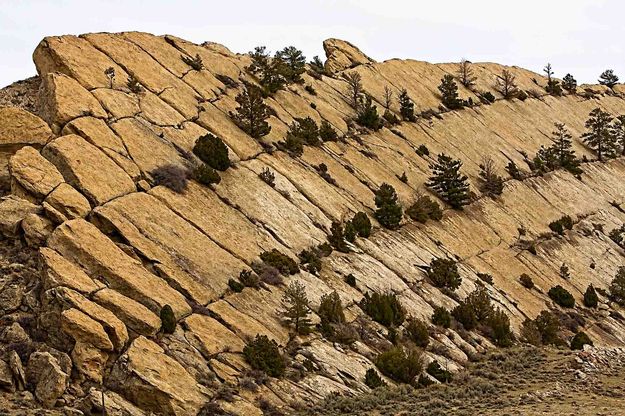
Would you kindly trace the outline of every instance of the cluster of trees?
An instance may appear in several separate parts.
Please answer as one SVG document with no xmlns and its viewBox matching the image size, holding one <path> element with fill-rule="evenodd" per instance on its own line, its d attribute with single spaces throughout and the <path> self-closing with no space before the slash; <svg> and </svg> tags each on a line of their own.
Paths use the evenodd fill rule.
<svg viewBox="0 0 625 416">
<path fill-rule="evenodd" d="M 619 115 L 615 120 L 608 112 L 604 111 L 599 108 L 596 108 L 590 112 L 589 117 L 585 124 L 587 131 L 582 135 L 582 139 L 586 145 L 595 151 L 600 162 L 620 155 L 625 155 L 625 115 Z"/>
<path fill-rule="evenodd" d="M 301 50 L 291 46 L 286 47 L 281 50 L 276 52 L 273 58 L 265 46 L 259 46 L 249 53 L 252 62 L 246 69 L 253 74 L 256 75 L 265 95 L 270 95 L 285 87 L 288 83 L 303 83 L 301 76 L 305 71 L 306 59 Z"/>
</svg>

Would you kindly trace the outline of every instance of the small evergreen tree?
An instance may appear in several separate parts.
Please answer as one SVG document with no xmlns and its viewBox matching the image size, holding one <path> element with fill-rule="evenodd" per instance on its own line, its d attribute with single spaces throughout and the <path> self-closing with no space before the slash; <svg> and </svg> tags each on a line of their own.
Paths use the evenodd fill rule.
<svg viewBox="0 0 625 416">
<path fill-rule="evenodd" d="M 282 300 L 286 309 L 284 315 L 290 325 L 293 325 L 296 334 L 306 334 L 310 333 L 312 324 L 309 315 L 310 311 L 308 298 L 303 285 L 297 281 L 293 281 L 286 289 Z"/>
<path fill-rule="evenodd" d="M 442 220 L 443 213 L 438 203 L 432 200 L 428 195 L 418 194 L 415 203 L 406 210 L 406 214 L 413 220 L 421 223 L 425 223 L 429 219 L 436 221 Z"/>
<path fill-rule="evenodd" d="M 325 335 L 329 336 L 333 335 L 334 331 L 336 325 L 345 324 L 345 318 L 342 303 L 340 297 L 336 291 L 331 292 L 333 293 L 322 295 L 320 302 L 320 306 L 318 311 L 318 315 L 320 319 L 320 323 L 319 325 L 321 330 Z"/>
<path fill-rule="evenodd" d="M 264 335 L 256 335 L 256 337 L 243 348 L 243 355 L 246 361 L 253 369 L 262 371 L 268 375 L 274 377 L 282 377 L 286 368 L 286 362 L 279 350 L 277 343 Z"/>
<path fill-rule="evenodd" d="M 385 85 L 384 90 L 384 107 L 386 111 L 390 111 L 391 103 L 392 105 L 393 94 L 392 89 L 387 85 Z"/>
<path fill-rule="evenodd" d="M 365 385 L 367 385 L 369 388 L 374 389 L 380 387 L 386 386 L 386 383 L 382 379 L 378 373 L 379 372 L 375 371 L 372 367 L 366 371 L 365 376 L 365 381 L 364 379 Z"/>
<path fill-rule="evenodd" d="M 602 85 L 608 86 L 609 88 L 613 88 L 618 82 L 619 81 L 619 77 L 615 75 L 613 70 L 611 69 L 606 69 L 600 76 L 598 82 Z"/>
<path fill-rule="evenodd" d="M 360 105 L 361 99 L 361 94 L 363 94 L 363 88 L 361 80 L 362 78 L 360 74 L 354 71 L 348 73 L 343 76 L 347 82 L 348 86 L 348 95 L 349 99 L 348 101 L 351 106 L 358 111 Z"/>
<path fill-rule="evenodd" d="M 401 205 L 398 202 L 398 198 L 395 189 L 390 185 L 384 182 L 375 193 L 375 204 L 377 208 L 375 212 L 375 217 L 381 225 L 389 229 L 394 229 L 398 228 L 402 218 L 403 212 Z"/>
<path fill-rule="evenodd" d="M 429 344 L 429 333 L 427 325 L 422 321 L 416 318 L 410 318 L 406 324 L 404 333 L 407 338 L 411 341 L 417 346 L 424 348 Z"/>
<path fill-rule="evenodd" d="M 181 56 L 182 61 L 188 65 L 194 70 L 199 71 L 203 69 L 204 67 L 202 59 L 199 55 L 198 53 L 194 58 L 182 55 Z"/>
<path fill-rule="evenodd" d="M 377 112 L 377 106 L 373 105 L 372 98 L 367 94 L 364 99 L 360 98 L 360 103 L 358 107 L 357 112 L 356 122 L 362 126 L 366 127 L 373 130 L 377 130 L 382 129 L 383 125 L 382 121 Z"/>
<path fill-rule="evenodd" d="M 319 137 L 319 129 L 315 121 L 311 117 L 301 118 L 296 117 L 290 126 L 287 134 L 296 138 L 305 144 L 313 146 L 318 146 L 322 143 Z"/>
<path fill-rule="evenodd" d="M 555 129 L 552 133 L 552 139 L 553 143 L 551 147 L 553 154 L 557 161 L 558 165 L 574 174 L 581 174 L 582 172 L 579 166 L 580 164 L 575 155 L 572 145 L 572 137 L 568 130 L 564 124 L 556 122 L 555 124 Z"/>
<path fill-rule="evenodd" d="M 618 269 L 616 274 L 609 287 L 609 294 L 611 299 L 618 304 L 625 307 L 625 266 L 620 266 Z"/>
<path fill-rule="evenodd" d="M 560 285 L 553 286 L 548 292 L 548 296 L 557 304 L 563 307 L 568 308 L 572 308 L 575 304 L 575 300 L 573 296 L 564 288 Z"/>
<path fill-rule="evenodd" d="M 330 235 L 328 238 L 329 243 L 331 244 L 333 248 L 341 252 L 346 253 L 350 251 L 345 241 L 344 231 L 342 223 L 338 221 L 333 221 L 331 226 Z"/>
<path fill-rule="evenodd" d="M 172 308 L 171 306 L 167 304 L 162 307 L 160 311 L 160 317 L 162 324 L 162 329 L 164 333 L 169 334 L 173 334 L 175 330 L 177 322 Z"/>
<path fill-rule="evenodd" d="M 414 113 L 414 104 L 410 98 L 408 94 L 406 89 L 403 89 L 399 95 L 400 113 L 404 120 L 413 122 L 417 120 Z"/>
<path fill-rule="evenodd" d="M 460 275 L 456 264 L 453 260 L 441 258 L 436 258 L 431 261 L 427 274 L 428 278 L 432 281 L 433 285 L 440 288 L 447 288 L 451 290 L 455 290 L 461 285 L 462 279 Z"/>
<path fill-rule="evenodd" d="M 303 82 L 301 76 L 305 71 L 306 58 L 301 51 L 293 46 L 289 46 L 276 53 L 275 58 L 280 61 L 279 72 L 288 82 L 292 82 L 299 83 Z"/>
<path fill-rule="evenodd" d="M 246 84 L 243 92 L 237 95 L 235 99 L 239 106 L 236 110 L 236 113 L 229 113 L 236 125 L 253 138 L 258 139 L 266 135 L 270 132 L 271 128 L 266 121 L 269 117 L 269 109 L 263 100 L 262 94 L 259 88 L 251 84 Z"/>
<path fill-rule="evenodd" d="M 463 58 L 460 62 L 458 66 L 457 73 L 457 78 L 461 84 L 465 86 L 466 88 L 470 89 L 474 86 L 477 79 L 478 78 L 473 75 L 473 71 L 471 67 L 471 62 Z"/>
<path fill-rule="evenodd" d="M 386 376 L 397 382 L 409 384 L 414 383 L 414 379 L 420 374 L 423 368 L 421 352 L 416 349 L 407 349 L 401 346 L 396 346 L 382 353 L 375 358 L 375 363 L 379 370 Z"/>
<path fill-rule="evenodd" d="M 516 97 L 519 93 L 519 91 L 515 81 L 516 79 L 512 73 L 506 69 L 503 69 L 501 75 L 496 75 L 496 90 L 503 95 L 504 99 L 510 99 Z"/>
<path fill-rule="evenodd" d="M 441 79 L 441 83 L 438 88 L 442 96 L 442 102 L 444 106 L 451 110 L 459 109 L 463 107 L 462 101 L 458 96 L 458 87 L 454 80 L 454 76 L 447 74 Z"/>
<path fill-rule="evenodd" d="M 432 175 L 426 185 L 435 192 L 446 202 L 450 204 L 455 209 L 460 209 L 469 203 L 469 188 L 468 177 L 460 173 L 460 169 L 463 163 L 459 160 L 455 160 L 444 154 L 439 154 L 436 162 L 429 166 L 432 171 Z"/>
<path fill-rule="evenodd" d="M 364 296 L 359 305 L 363 311 L 375 321 L 387 327 L 397 327 L 401 325 L 405 319 L 406 313 L 404 308 L 398 298 L 394 293 L 385 293 L 381 294 L 376 292 L 370 294 L 367 292 Z"/>
<path fill-rule="evenodd" d="M 571 74 L 567 73 L 564 77 L 563 79 L 562 86 L 566 91 L 572 94 L 576 93 L 577 86 L 577 82 L 576 80 Z"/>
<path fill-rule="evenodd" d="M 219 138 L 209 133 L 198 138 L 193 149 L 193 153 L 201 160 L 209 166 L 216 170 L 223 171 L 227 170 L 230 166 L 230 162 L 228 154 L 229 152 L 227 147 L 220 138 Z"/>
<path fill-rule="evenodd" d="M 370 237 L 372 225 L 366 213 L 362 212 L 357 212 L 354 216 L 351 221 L 351 223 L 356 231 L 360 237 L 366 238 Z"/>
<path fill-rule="evenodd" d="M 316 73 L 320 75 L 325 74 L 325 69 L 323 61 L 318 57 L 320 56 L 314 56 L 312 60 L 309 63 L 310 66 L 312 70 Z"/>
<path fill-rule="evenodd" d="M 319 134 L 320 138 L 324 141 L 336 141 L 338 138 L 338 134 L 336 131 L 328 121 L 324 120 L 320 123 L 319 130 Z"/>
<path fill-rule="evenodd" d="M 613 128 L 613 133 L 616 145 L 620 148 L 620 154 L 625 156 L 625 115 L 618 115 L 614 121 Z"/>
<path fill-rule="evenodd" d="M 598 305 L 598 296 L 592 284 L 590 284 L 586 290 L 584 294 L 584 297 L 583 301 L 585 306 L 591 308 L 596 308 Z"/>
<path fill-rule="evenodd" d="M 572 350 L 579 350 L 583 349 L 584 345 L 588 345 L 592 346 L 594 345 L 592 341 L 588 335 L 585 332 L 581 331 L 577 333 L 576 333 L 574 337 L 572 338 L 570 346 Z"/>
<path fill-rule="evenodd" d="M 272 59 L 265 46 L 260 46 L 248 53 L 253 62 L 246 69 L 250 72 L 258 77 L 259 81 L 267 94 L 272 94 L 283 88 L 287 81 L 280 73 L 279 67 L 285 64 L 281 59 Z"/>
<path fill-rule="evenodd" d="M 583 141 L 592 149 L 597 153 L 599 161 L 603 161 L 605 158 L 609 158 L 613 156 L 615 151 L 615 140 L 610 123 L 612 122 L 612 116 L 599 108 L 596 108 L 590 112 L 588 120 L 585 122 L 585 127 L 589 130 L 582 135 Z"/>
<path fill-rule="evenodd" d="M 449 328 L 451 325 L 451 315 L 449 311 L 445 308 L 441 306 L 438 306 L 434 308 L 433 314 L 431 319 L 433 324 L 445 328 Z"/>
<path fill-rule="evenodd" d="M 482 183 L 481 182 L 480 190 L 483 194 L 494 198 L 502 194 L 504 185 L 503 178 L 497 174 L 494 161 L 489 157 L 483 159 L 482 163 L 479 165 L 480 169 L 479 175 Z"/>
<path fill-rule="evenodd" d="M 546 88 L 547 93 L 552 94 L 550 95 L 558 96 L 562 95 L 562 89 L 559 81 L 553 78 L 553 74 L 552 68 L 549 62 L 543 70 L 547 75 L 547 84 Z"/>
</svg>

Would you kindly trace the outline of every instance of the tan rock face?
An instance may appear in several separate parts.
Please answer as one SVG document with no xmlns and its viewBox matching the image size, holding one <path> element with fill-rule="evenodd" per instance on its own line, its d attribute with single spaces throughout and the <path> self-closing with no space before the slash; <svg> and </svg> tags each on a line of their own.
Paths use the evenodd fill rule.
<svg viewBox="0 0 625 416">
<path fill-rule="evenodd" d="M 45 206 L 49 206 L 54 212 L 56 217 L 55 220 L 59 223 L 69 219 L 83 218 L 92 210 L 88 200 L 84 196 L 71 186 L 65 183 L 55 188 L 46 198 L 44 201 L 44 210 L 49 211 Z"/>
<path fill-rule="evenodd" d="M 106 118 L 107 114 L 96 99 L 74 79 L 66 75 L 54 73 L 48 73 L 42 79 L 42 85 L 39 98 L 41 105 L 43 118 L 57 133 L 68 122 L 80 116 L 90 115 L 99 118 Z"/>
<path fill-rule="evenodd" d="M 10 196 L 0 199 L 0 232 L 6 236 L 17 236 L 22 220 L 30 214 L 35 214 L 41 211 L 41 207 L 23 199 L 14 196 Z"/>
<path fill-rule="evenodd" d="M 376 62 L 365 55 L 356 47 L 349 42 L 338 39 L 331 38 L 324 41 L 323 44 L 324 49 L 327 59 L 325 65 L 325 69 L 330 72 L 337 72 L 362 64 Z"/>
<path fill-rule="evenodd" d="M 9 162 L 9 171 L 12 178 L 20 184 L 24 189 L 38 198 L 44 198 L 59 185 L 64 182 L 64 178 L 52 163 L 47 160 L 33 147 L 27 146 L 17 151 L 11 158 Z"/>
<path fill-rule="evenodd" d="M 97 148 L 77 135 L 67 135 L 54 140 L 45 147 L 42 152 L 44 156 L 54 164 L 64 176 L 67 182 L 84 193 L 87 198 L 94 204 L 99 205 L 119 196 L 135 191 L 136 187 L 128 175 L 117 165 Z"/>
<path fill-rule="evenodd" d="M 146 336 L 154 336 L 161 326 L 161 319 L 144 306 L 137 302 L 111 289 L 103 289 L 94 294 L 94 300 L 99 304 L 111 311 L 118 317 L 131 329 L 139 334 Z"/>
<path fill-rule="evenodd" d="M 50 220 L 43 216 L 34 213 L 28 215 L 22 220 L 21 225 L 26 242 L 31 246 L 37 247 L 43 245 L 54 229 L 54 225 Z"/>
<path fill-rule="evenodd" d="M 56 251 L 46 247 L 43 247 L 39 250 L 43 260 L 45 277 L 44 286 L 47 289 L 59 286 L 65 286 L 85 294 L 89 294 L 104 287 L 102 283 L 91 278 L 80 268 L 67 260 Z"/>
<path fill-rule="evenodd" d="M 76 309 L 72 308 L 62 312 L 61 317 L 61 329 L 70 336 L 77 342 L 82 342 L 93 345 L 97 348 L 107 351 L 113 351 L 113 346 L 102 325 L 84 313 Z"/>
<path fill-rule="evenodd" d="M 109 354 L 89 344 L 80 341 L 75 344 L 71 354 L 72 360 L 78 371 L 85 377 L 97 383 L 101 383 L 103 378 L 103 371 Z"/>
<path fill-rule="evenodd" d="M 124 396 L 144 409 L 160 413 L 164 415 L 182 415 L 196 414 L 206 400 L 206 396 L 200 389 L 191 375 L 176 361 L 164 354 L 163 349 L 153 342 L 141 336 L 135 339 L 127 351 L 118 361 L 113 369 L 112 379 L 121 383 L 118 387 Z"/>
<path fill-rule="evenodd" d="M 44 146 L 52 136 L 52 132 L 46 123 L 40 118 L 35 115 L 17 107 L 0 107 L 0 150 L 10 146 L 22 146 L 27 145 L 39 147 Z"/>
<path fill-rule="evenodd" d="M 67 386 L 69 379 L 69 375 L 62 371 L 57 360 L 49 353 L 46 352 L 42 353 L 38 352 L 33 354 L 29 360 L 29 367 L 36 367 L 36 371 L 28 371 L 37 374 L 37 380 L 30 380 L 35 386 L 35 395 L 40 402 L 46 407 L 54 407 L 57 400 L 64 392 Z"/>
<path fill-rule="evenodd" d="M 185 319 L 184 323 L 186 324 L 189 330 L 198 342 L 198 349 L 207 356 L 213 355 L 223 351 L 227 348 L 230 352 L 241 352 L 244 346 L 243 341 L 232 332 L 214 319 L 203 315 L 193 314 Z"/>
</svg>

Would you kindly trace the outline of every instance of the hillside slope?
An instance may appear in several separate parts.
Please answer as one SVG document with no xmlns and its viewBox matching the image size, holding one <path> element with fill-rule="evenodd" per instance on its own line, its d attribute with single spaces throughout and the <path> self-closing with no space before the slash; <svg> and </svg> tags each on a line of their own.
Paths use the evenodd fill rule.
<svg viewBox="0 0 625 416">
<path fill-rule="evenodd" d="M 327 76 L 303 75 L 303 84 L 292 84 L 264 100 L 272 108 L 271 132 L 258 142 L 237 127 L 229 117 L 245 81 L 257 82 L 246 70 L 251 59 L 213 43 L 197 45 L 175 37 L 132 32 L 116 34 L 100 33 L 45 38 L 32 55 L 41 79 L 36 116 L 16 108 L 0 108 L 0 150 L 8 162 L 10 193 L 0 204 L 2 233 L 40 249 L 42 277 L 28 281 L 35 301 L 22 300 L 4 311 L 7 329 L 29 316 L 38 335 L 27 336 L 30 355 L 26 368 L 42 365 L 53 374 L 56 385 L 41 392 L 35 376 L 35 395 L 48 405 L 67 404 L 97 411 L 100 382 L 107 392 L 106 401 L 132 415 L 150 411 L 170 415 L 195 415 L 211 400 L 230 414 L 259 415 L 272 404 L 287 411 L 336 392 L 349 395 L 369 391 L 363 380 L 376 355 L 389 346 L 386 329 L 366 316 L 358 304 L 366 292 L 394 292 L 410 315 L 428 322 L 436 305 L 451 309 L 480 285 L 486 287 L 492 302 L 506 312 L 517 335 L 523 321 L 551 308 L 580 323 L 598 346 L 621 346 L 625 341 L 625 327 L 617 307 L 601 296 L 598 310 L 576 306 L 574 315 L 553 305 L 546 292 L 557 284 L 571 292 L 580 306 L 587 285 L 606 290 L 625 254 L 607 235 L 625 221 L 620 205 L 625 201 L 625 164 L 621 158 L 602 163 L 579 140 L 590 111 L 598 107 L 614 115 L 625 114 L 623 87 L 586 86 L 580 95 L 549 96 L 544 93 L 545 78 L 526 70 L 510 67 L 521 89 L 532 92 L 527 100 L 504 100 L 492 87 L 503 65 L 473 63 L 478 89 L 495 93 L 496 102 L 430 116 L 441 102 L 437 87 L 445 74 L 455 74 L 455 64 L 432 64 L 410 60 L 372 61 L 352 45 L 333 39 L 325 42 Z M 463 170 L 477 194 L 480 162 L 489 155 L 500 168 L 512 161 L 525 170 L 524 154 L 532 155 L 549 144 L 554 122 L 565 123 L 573 135 L 575 152 L 589 160 L 580 179 L 563 170 L 519 180 L 507 178 L 500 198 L 479 197 L 462 211 L 445 209 L 441 222 L 418 223 L 405 218 L 399 230 L 384 230 L 374 219 L 374 193 L 384 182 L 393 186 L 406 209 L 424 189 L 436 154 L 443 152 L 463 161 Z M 333 343 L 316 332 L 295 338 L 280 313 L 285 285 L 231 291 L 228 283 L 258 260 L 261 252 L 277 249 L 296 260 L 301 251 L 326 242 L 333 221 L 345 221 L 358 212 L 366 212 L 375 225 L 370 238 L 358 238 L 347 253 L 334 252 L 324 259 L 318 276 L 303 270 L 284 279 L 303 283 L 315 312 L 322 296 L 336 290 L 344 304 L 346 317 L 357 329 L 359 340 L 348 345 Z M 382 107 L 385 85 L 397 94 L 405 87 L 422 118 L 373 132 L 354 125 L 344 73 L 360 73 L 364 89 Z M 152 171 L 165 165 L 190 166 L 196 140 L 210 131 L 228 146 L 233 167 L 221 173 L 221 183 L 208 187 L 192 180 L 182 194 L 156 184 Z M 250 383 L 250 368 L 241 354 L 245 344 L 259 333 L 277 341 L 292 360 L 286 378 L 269 380 L 251 389 L 242 386 Z M 424 356 L 446 363 L 455 371 L 473 355 L 495 347 L 482 333 L 436 328 Z M 344 139 L 306 147 L 302 156 L 295 158 L 270 146 L 282 140 L 297 117 L 329 122 Z M 456 259 L 463 282 L 454 295 L 438 289 L 427 280 L 425 270 L 433 258 Z M 170 305 L 178 323 L 174 334 L 162 334 L 160 313 L 165 305 Z M 560 236 L 550 232 L 548 224 L 564 215 L 572 217 L 574 228 Z M 201 56 L 204 68 L 196 71 L 180 58 Z M 527 290 L 518 281 L 523 272 L 532 277 L 537 289 Z M 276 175 L 273 188 L 258 177 L 267 167 Z M 460 86 L 460 97 L 480 103 L 478 95 Z M 144 88 L 137 94 L 127 88 L 130 77 Z M 322 163 L 334 181 L 328 181 L 318 174 Z M 483 283 L 477 273 L 490 273 L 493 283 Z M 563 262 L 569 268 L 569 279 L 559 276 Z M 416 154 L 421 145 L 428 146 L 429 156 Z M 349 274 L 355 276 L 355 287 L 344 282 Z M 112 81 L 104 72 L 109 67 L 115 71 Z"/>
</svg>

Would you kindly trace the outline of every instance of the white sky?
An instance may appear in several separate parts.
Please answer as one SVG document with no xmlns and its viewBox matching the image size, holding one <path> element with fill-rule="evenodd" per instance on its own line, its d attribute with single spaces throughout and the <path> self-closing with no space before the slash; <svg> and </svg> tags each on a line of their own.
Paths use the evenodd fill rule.
<svg viewBox="0 0 625 416">
<path fill-rule="evenodd" d="M 612 68 L 625 81 L 624 19 L 625 2 L 621 0 L 518 0 L 514 2 L 502 0 L 428 0 L 346 0 L 340 1 L 318 0 L 197 1 L 185 0 L 172 1 L 68 0 L 43 1 L 31 0 L 0 0 L 0 87 L 36 74 L 30 55 L 43 36 L 105 31 L 112 32 L 134 30 L 162 34 L 172 34 L 198 43 L 209 40 L 224 44 L 235 52 L 247 52 L 257 45 L 265 45 L 272 51 L 291 44 L 302 49 L 309 59 L 318 54 L 323 58 L 322 40 L 332 36 L 350 41 L 373 59 L 410 58 L 432 62 L 458 61 L 462 56 L 473 61 L 488 61 L 522 66 L 540 72 L 547 61 L 551 62 L 558 78 L 570 71 L 580 82 L 594 82 L 603 69 Z"/>
</svg>

